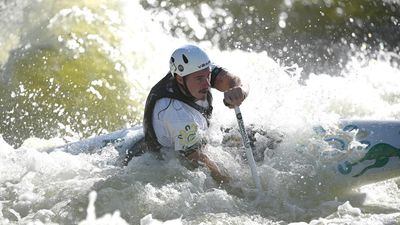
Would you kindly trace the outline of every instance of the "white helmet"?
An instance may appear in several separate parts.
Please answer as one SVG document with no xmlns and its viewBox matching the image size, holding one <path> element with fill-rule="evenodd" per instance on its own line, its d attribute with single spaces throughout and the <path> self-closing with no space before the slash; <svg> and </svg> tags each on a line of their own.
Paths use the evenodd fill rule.
<svg viewBox="0 0 400 225">
<path fill-rule="evenodd" d="M 197 46 L 193 45 L 185 45 L 175 50 L 171 56 L 170 61 L 170 71 L 172 75 L 178 74 L 179 76 L 183 77 L 195 72 L 202 70 L 210 66 L 210 62 L 209 58 L 205 52 Z"/>
</svg>

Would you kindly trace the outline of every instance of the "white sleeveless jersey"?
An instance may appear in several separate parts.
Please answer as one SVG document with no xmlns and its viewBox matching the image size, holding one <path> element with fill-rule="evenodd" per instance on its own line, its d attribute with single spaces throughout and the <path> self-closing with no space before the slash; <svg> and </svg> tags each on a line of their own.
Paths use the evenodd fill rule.
<svg viewBox="0 0 400 225">
<path fill-rule="evenodd" d="M 159 143 L 164 147 L 172 149 L 176 151 L 183 152 L 191 150 L 198 147 L 201 142 L 203 136 L 208 127 L 206 118 L 197 110 L 183 102 L 178 100 L 167 98 L 162 98 L 156 102 L 153 113 L 153 127 Z M 197 101 L 196 103 L 204 107 L 208 105 L 207 101 Z"/>
</svg>

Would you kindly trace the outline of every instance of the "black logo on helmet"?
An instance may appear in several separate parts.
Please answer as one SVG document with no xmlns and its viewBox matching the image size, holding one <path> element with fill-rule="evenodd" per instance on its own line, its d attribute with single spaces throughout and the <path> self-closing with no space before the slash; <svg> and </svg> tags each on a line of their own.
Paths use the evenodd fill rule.
<svg viewBox="0 0 400 225">
<path fill-rule="evenodd" d="M 178 69 L 181 73 L 184 69 L 184 67 L 182 65 L 178 65 Z"/>
<path fill-rule="evenodd" d="M 199 68 L 199 69 L 204 67 L 208 65 L 209 63 L 210 65 L 210 61 L 206 61 L 208 62 L 203 63 L 197 67 Z"/>
<path fill-rule="evenodd" d="M 187 64 L 189 61 L 187 57 L 183 54 L 182 55 L 183 61 Z"/>
</svg>

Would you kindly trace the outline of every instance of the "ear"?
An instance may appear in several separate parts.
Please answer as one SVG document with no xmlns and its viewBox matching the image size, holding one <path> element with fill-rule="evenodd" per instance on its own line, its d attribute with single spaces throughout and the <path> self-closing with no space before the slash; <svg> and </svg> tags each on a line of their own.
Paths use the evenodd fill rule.
<svg viewBox="0 0 400 225">
<path fill-rule="evenodd" d="M 179 84 L 184 85 L 184 82 L 183 77 L 180 76 L 176 74 L 175 77 L 175 79 Z"/>
</svg>

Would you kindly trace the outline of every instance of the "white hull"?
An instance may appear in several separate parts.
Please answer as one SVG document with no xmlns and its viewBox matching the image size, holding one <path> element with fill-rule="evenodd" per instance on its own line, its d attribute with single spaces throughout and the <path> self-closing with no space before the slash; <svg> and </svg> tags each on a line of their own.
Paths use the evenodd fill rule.
<svg viewBox="0 0 400 225">
<path fill-rule="evenodd" d="M 335 147 L 336 151 L 333 151 L 330 156 L 325 157 L 331 159 L 335 176 L 335 180 L 353 186 L 357 186 L 384 180 L 400 176 L 400 122 L 396 121 L 381 121 L 343 120 L 340 125 L 341 130 L 332 134 L 325 134 L 324 140 Z"/>
<path fill-rule="evenodd" d="M 59 150 L 73 154 L 88 153 L 96 152 L 95 151 L 105 147 L 111 145 L 118 151 L 121 157 L 125 157 L 129 149 L 133 147 L 136 143 L 144 138 L 144 135 L 142 126 L 137 126 L 129 128 L 120 130 L 107 134 L 71 143 L 64 146 L 57 147 L 55 150 Z"/>
</svg>

